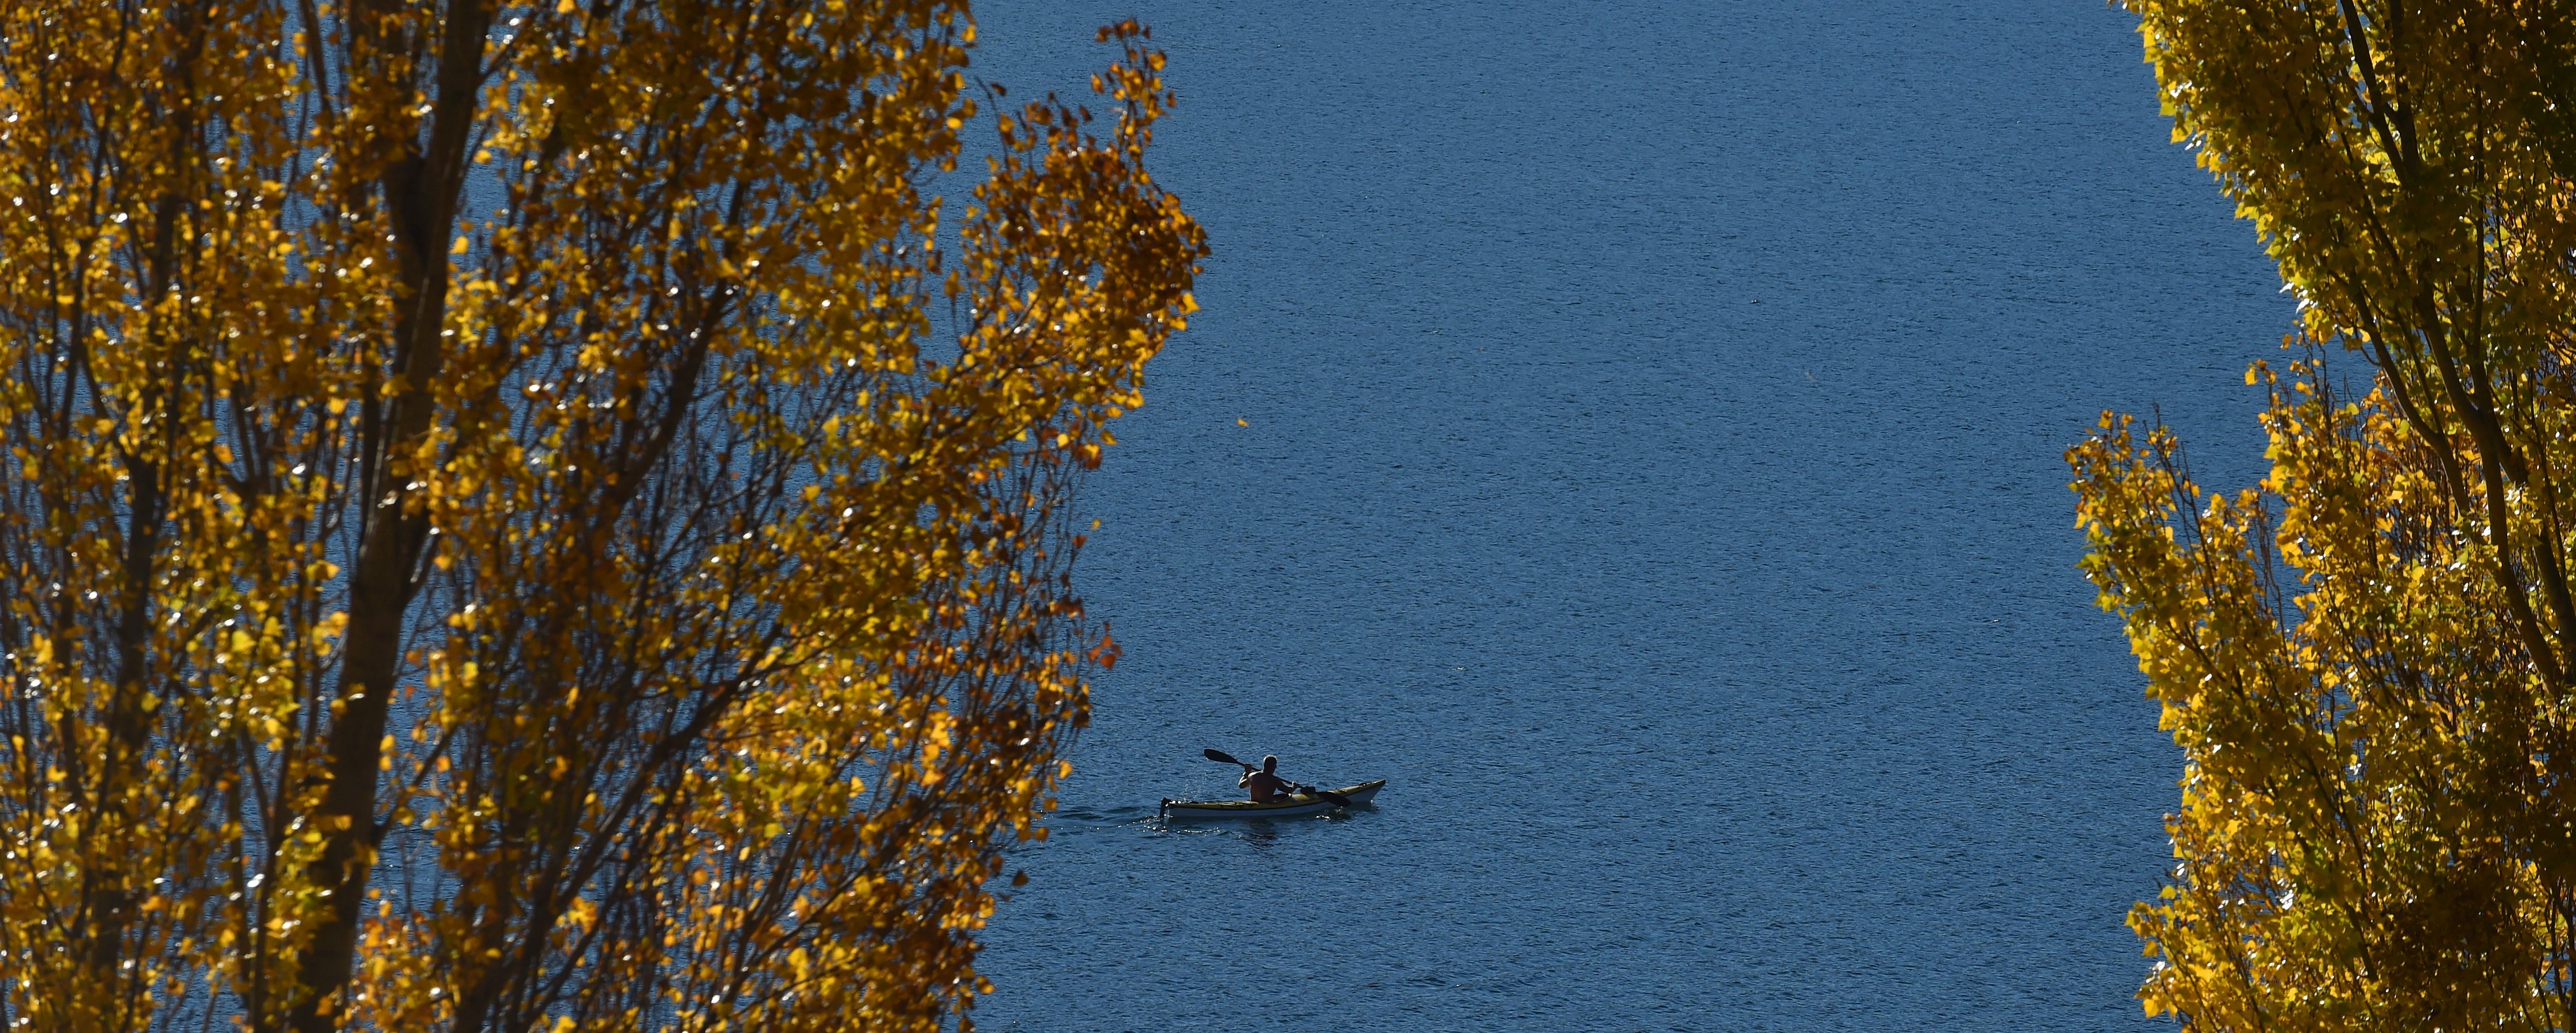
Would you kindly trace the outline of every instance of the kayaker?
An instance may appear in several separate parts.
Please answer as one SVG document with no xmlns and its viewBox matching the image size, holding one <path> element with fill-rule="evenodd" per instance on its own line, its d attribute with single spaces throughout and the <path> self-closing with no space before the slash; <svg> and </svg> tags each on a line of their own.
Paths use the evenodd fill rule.
<svg viewBox="0 0 2576 1033">
<path fill-rule="evenodd" d="M 1275 775 L 1278 759 L 1274 754 L 1264 757 L 1263 766 L 1257 771 L 1249 764 L 1241 765 L 1244 773 L 1238 783 L 1239 787 L 1248 789 L 1252 800 L 1258 803 L 1267 803 L 1286 797 L 1291 791 L 1291 783 Z"/>
</svg>

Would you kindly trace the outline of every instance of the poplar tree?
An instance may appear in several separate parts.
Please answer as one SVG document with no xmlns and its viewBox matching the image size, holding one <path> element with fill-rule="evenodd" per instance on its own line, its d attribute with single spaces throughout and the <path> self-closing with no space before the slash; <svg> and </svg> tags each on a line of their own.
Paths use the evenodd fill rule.
<svg viewBox="0 0 2576 1033">
<path fill-rule="evenodd" d="M 2188 477 L 2172 432 L 2106 414 L 2100 433 L 2069 453 L 2102 606 L 2117 612 L 2184 762 L 2179 810 L 2167 819 L 2175 863 L 2166 887 L 2129 917 L 2155 963 L 2139 995 L 2146 1009 L 2204 1030 L 2576 1029 L 2576 609 L 2568 583 L 2576 545 L 2576 5 L 2560 0 L 2412 3 L 2395 0 L 2131 0 L 2174 132 L 2256 228 L 2300 309 L 2292 361 L 2247 372 L 2264 397 L 2270 474 L 2243 492 L 2206 491 Z"/>
<path fill-rule="evenodd" d="M 1121 51 L 1080 104 L 1049 97 L 981 119 L 1005 94 L 964 74 L 975 30 L 963 4 L 930 0 L 0 0 L 0 826 L 0 1027 L 12 1030 L 934 1030 L 988 989 L 971 964 L 1008 844 L 1032 837 L 1086 707 L 1085 672 L 1116 655 L 1073 591 L 1074 490 L 1138 395 L 1142 365 L 1185 323 L 1202 234 L 1144 167 L 1153 125 L 1170 104 L 1161 55 L 1133 22 L 1099 33 Z M 999 131 L 968 197 L 930 196 L 971 124 Z"/>
</svg>

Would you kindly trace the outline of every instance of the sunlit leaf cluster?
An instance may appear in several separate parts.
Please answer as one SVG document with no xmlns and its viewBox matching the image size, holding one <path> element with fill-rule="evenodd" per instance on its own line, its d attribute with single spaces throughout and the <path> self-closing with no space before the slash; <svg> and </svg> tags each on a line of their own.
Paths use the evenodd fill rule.
<svg viewBox="0 0 2576 1033">
<path fill-rule="evenodd" d="M 2069 455 L 2102 606 L 2118 613 L 2184 762 L 2179 808 L 2167 821 L 2176 863 L 2160 896 L 2129 917 L 2154 962 L 2139 998 L 2196 1030 L 2576 1029 L 2576 613 L 2567 571 L 2576 558 L 2576 460 L 2576 6 L 2559 0 L 2420 4 L 2355 0 L 2131 0 L 2176 133 L 2257 229 L 2301 309 L 2287 369 L 2257 363 L 2246 379 L 2265 393 L 2269 475 L 2232 496 L 2193 483 L 2172 432 L 2114 416 Z"/>
<path fill-rule="evenodd" d="M 1087 704 L 1084 674 L 1116 654 L 1073 590 L 1074 490 L 1139 394 L 1142 366 L 1185 323 L 1203 235 L 1144 168 L 1154 123 L 1170 105 L 1161 56 L 1132 22 L 1099 34 L 1122 52 L 1082 100 L 1019 105 L 966 74 L 975 29 L 962 5 L 921 0 L 134 2 L 0 3 L 0 1027 L 50 1030 L 929 1029 L 955 1024 L 983 990 L 972 961 L 1009 845 L 1033 838 Z M 999 130 L 989 158 L 956 172 L 974 126 Z M 931 192 L 972 173 L 964 196 Z"/>
</svg>

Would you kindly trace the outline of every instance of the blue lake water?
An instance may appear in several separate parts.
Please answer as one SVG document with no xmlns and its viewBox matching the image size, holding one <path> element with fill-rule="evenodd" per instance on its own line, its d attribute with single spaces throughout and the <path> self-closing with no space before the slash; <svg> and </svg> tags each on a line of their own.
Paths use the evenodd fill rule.
<svg viewBox="0 0 2576 1033">
<path fill-rule="evenodd" d="M 1019 852 L 1034 881 L 1001 908 L 988 933 L 979 1027 L 1004 1030 L 2149 1029 L 2132 995 L 2145 963 L 2121 918 L 2156 886 L 2178 767 L 2113 620 L 2092 607 L 2061 454 L 2104 408 L 2163 410 L 2211 482 L 2242 485 L 2260 470 L 2245 362 L 2272 354 L 2292 314 L 2250 232 L 2169 136 L 2128 15 L 2093 0 L 1928 4 L 1857 0 L 1649 4 L 1054 1 L 983 6 L 976 72 L 1025 94 L 1078 84 L 1107 54 L 1089 30 L 1132 13 L 1151 23 L 1182 97 L 1153 164 L 1211 233 L 1200 317 L 1162 357 L 1085 504 L 1104 521 L 1079 576 L 1127 652 L 1104 677 L 1050 843 Z M 1168 829 L 1151 820 L 1158 797 L 1233 794 L 1234 771 L 1199 759 L 1202 747 L 1282 755 L 1287 776 L 1332 785 L 1392 778 L 1373 811 L 1247 826 Z"/>
</svg>

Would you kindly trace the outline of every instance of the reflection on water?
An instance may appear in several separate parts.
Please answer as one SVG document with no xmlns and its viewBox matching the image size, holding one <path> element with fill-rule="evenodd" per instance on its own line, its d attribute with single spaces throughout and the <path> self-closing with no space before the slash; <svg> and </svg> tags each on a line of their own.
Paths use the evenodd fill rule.
<svg viewBox="0 0 2576 1033">
<path fill-rule="evenodd" d="M 1316 813 L 1280 818 L 1174 819 L 1147 808 L 1123 808 L 1118 811 L 1144 811 L 1143 817 L 1112 821 L 1094 811 L 1063 811 L 1050 824 L 1055 838 L 1067 835 L 1068 818 L 1073 829 L 1084 832 L 1133 827 L 1152 835 L 1211 836 L 1238 840 L 1263 848 L 1271 847 L 1287 835 L 1312 828 L 1318 834 L 1331 834 L 1322 827 L 1348 823 L 1380 809 L 1373 801 Z"/>
</svg>

